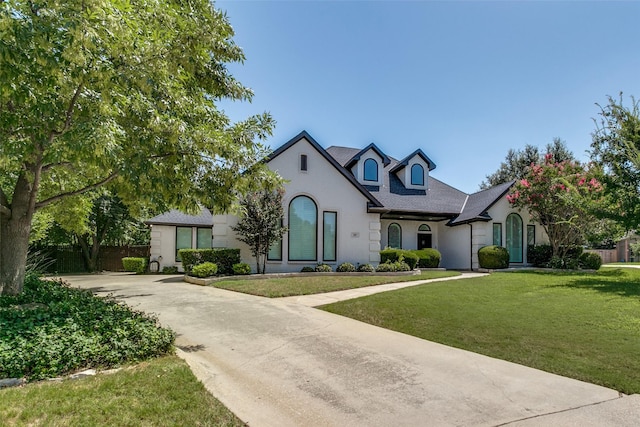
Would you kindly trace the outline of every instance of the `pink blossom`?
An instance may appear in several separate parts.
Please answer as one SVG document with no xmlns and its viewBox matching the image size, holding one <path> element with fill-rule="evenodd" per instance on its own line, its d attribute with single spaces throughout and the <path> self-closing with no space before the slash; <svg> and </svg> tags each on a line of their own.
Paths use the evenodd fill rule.
<svg viewBox="0 0 640 427">
<path fill-rule="evenodd" d="M 526 188 L 530 188 L 530 183 L 526 180 L 528 179 L 522 179 L 520 182 L 520 184 Z"/>
</svg>

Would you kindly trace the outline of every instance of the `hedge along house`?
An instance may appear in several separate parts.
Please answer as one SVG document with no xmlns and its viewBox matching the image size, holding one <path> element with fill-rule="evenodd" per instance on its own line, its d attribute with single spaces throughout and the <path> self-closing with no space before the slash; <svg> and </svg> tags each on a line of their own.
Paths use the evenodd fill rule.
<svg viewBox="0 0 640 427">
<path fill-rule="evenodd" d="M 508 247 L 512 266 L 527 265 L 527 245 L 547 241 L 542 227 L 531 222 L 528 213 L 512 209 L 505 197 L 513 181 L 469 195 L 440 181 L 429 174 L 437 165 L 420 149 L 399 160 L 389 157 L 373 143 L 362 149 L 332 146 L 325 149 L 304 131 L 273 152 L 266 161 L 270 169 L 276 171 L 286 180 L 284 201 L 285 223 L 289 229 L 282 240 L 270 249 L 267 265 L 267 272 L 290 272 L 319 263 L 326 263 L 335 266 L 343 262 L 377 264 L 380 260 L 379 251 L 387 247 L 407 249 L 435 248 L 442 253 L 441 266 L 450 269 L 475 269 L 479 268 L 477 252 L 480 247 L 493 244 Z M 242 260 L 252 266 L 254 262 L 248 247 L 236 239 L 231 227 L 237 223 L 237 217 L 230 215 L 212 215 L 204 209 L 200 216 L 189 216 L 172 211 L 146 221 L 152 226 L 151 258 L 162 256 L 161 266 L 178 264 L 177 249 L 185 247 L 240 248 Z M 209 245 L 205 242 L 210 231 L 212 237 Z"/>
</svg>

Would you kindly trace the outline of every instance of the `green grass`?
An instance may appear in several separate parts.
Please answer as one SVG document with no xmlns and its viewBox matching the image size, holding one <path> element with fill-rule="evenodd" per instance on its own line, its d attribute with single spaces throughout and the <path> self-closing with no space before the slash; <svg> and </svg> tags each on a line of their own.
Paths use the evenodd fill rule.
<svg viewBox="0 0 640 427">
<path fill-rule="evenodd" d="M 197 380 L 183 361 L 172 355 L 133 366 L 113 374 L 56 382 L 38 382 L 19 388 L 0 390 L 0 425 L 7 426 L 167 426 L 241 426 L 246 425 L 206 391 L 202 383 Z"/>
<path fill-rule="evenodd" d="M 616 263 L 610 263 L 604 264 L 602 265 L 606 267 L 613 266 L 620 266 L 631 265 L 636 266 L 640 265 L 640 262 L 614 262 Z"/>
<path fill-rule="evenodd" d="M 606 269 L 596 274 L 524 272 L 495 273 L 487 277 L 429 284 L 326 305 L 324 310 L 426 339 L 612 388 L 625 393 L 640 393 L 640 270 L 628 269 Z"/>
<path fill-rule="evenodd" d="M 382 284 L 402 282 L 456 276 L 461 273 L 450 271 L 426 271 L 419 275 L 403 276 L 360 276 L 330 275 L 312 275 L 301 277 L 268 278 L 253 280 L 225 280 L 212 283 L 211 286 L 228 290 L 272 298 L 291 296 L 315 294 L 341 290 L 351 289 Z"/>
</svg>

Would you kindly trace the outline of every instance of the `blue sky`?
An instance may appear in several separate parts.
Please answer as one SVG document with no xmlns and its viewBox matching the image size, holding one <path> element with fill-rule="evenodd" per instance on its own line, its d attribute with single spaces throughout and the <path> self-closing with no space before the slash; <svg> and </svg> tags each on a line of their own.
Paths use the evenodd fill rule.
<svg viewBox="0 0 640 427">
<path fill-rule="evenodd" d="M 363 147 L 373 142 L 389 155 L 401 159 L 419 147 L 438 165 L 431 175 L 466 192 L 475 192 L 486 175 L 496 170 L 510 148 L 519 149 L 530 143 L 542 147 L 559 136 L 580 159 L 585 162 L 599 109 L 594 103 L 606 104 L 608 95 L 640 96 L 640 2 L 563 2 L 535 1 L 525 2 L 341 1 L 217 1 L 216 7 L 225 10 L 236 33 L 235 42 L 245 50 L 246 62 L 229 66 L 233 75 L 256 92 L 252 103 L 224 102 L 220 104 L 233 121 L 268 110 L 278 123 L 268 143 L 274 149 L 305 129 L 325 148 L 332 145 Z"/>
</svg>

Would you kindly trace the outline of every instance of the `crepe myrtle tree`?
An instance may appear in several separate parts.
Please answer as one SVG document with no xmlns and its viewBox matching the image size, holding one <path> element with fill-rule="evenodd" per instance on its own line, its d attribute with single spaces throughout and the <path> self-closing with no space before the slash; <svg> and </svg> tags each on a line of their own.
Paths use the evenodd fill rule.
<svg viewBox="0 0 640 427">
<path fill-rule="evenodd" d="M 256 260 L 256 270 L 258 274 L 266 272 L 266 262 L 270 248 L 281 240 L 287 229 L 283 224 L 284 213 L 283 202 L 284 190 L 280 187 L 276 189 L 265 189 L 247 194 L 240 202 L 241 211 L 239 220 L 237 225 L 230 228 L 237 234 L 239 240 L 247 244 Z"/>
<path fill-rule="evenodd" d="M 584 238 L 584 233 L 595 220 L 594 212 L 602 193 L 602 184 L 595 178 L 597 170 L 586 168 L 577 162 L 569 161 L 555 162 L 549 153 L 545 158 L 544 163 L 531 166 L 526 177 L 515 184 L 507 196 L 507 200 L 515 207 L 526 209 L 530 214 L 533 220 L 539 222 L 547 234 L 554 256 L 564 260 L 571 245 L 580 244 Z"/>
<path fill-rule="evenodd" d="M 267 152 L 260 141 L 270 135 L 274 122 L 268 113 L 257 115 L 233 124 L 215 104 L 221 99 L 250 100 L 253 92 L 241 84 L 227 71 L 227 64 L 244 61 L 243 51 L 232 41 L 233 30 L 226 16 L 207 0 L 140 0 L 133 2 L 98 0 L 43 2 L 4 0 L 0 7 L 0 293 L 14 295 L 22 292 L 29 236 L 35 212 L 70 197 L 80 195 L 108 184 L 127 203 L 135 201 L 158 210 L 177 207 L 187 211 L 196 211 L 199 203 L 222 210 L 229 206 L 237 192 L 243 193 L 272 176 L 261 160 Z"/>
</svg>

